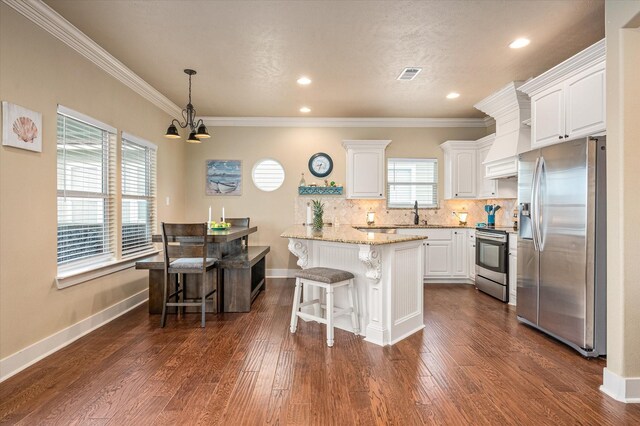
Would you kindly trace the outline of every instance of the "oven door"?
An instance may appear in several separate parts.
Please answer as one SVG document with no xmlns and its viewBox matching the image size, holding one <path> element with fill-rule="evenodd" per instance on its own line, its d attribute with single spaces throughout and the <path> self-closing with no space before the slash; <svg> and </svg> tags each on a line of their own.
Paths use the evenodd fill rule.
<svg viewBox="0 0 640 426">
<path fill-rule="evenodd" d="M 495 241 L 476 236 L 476 264 L 482 271 L 482 269 L 493 272 L 496 274 L 506 274 L 508 262 L 507 261 L 507 241 Z"/>
</svg>

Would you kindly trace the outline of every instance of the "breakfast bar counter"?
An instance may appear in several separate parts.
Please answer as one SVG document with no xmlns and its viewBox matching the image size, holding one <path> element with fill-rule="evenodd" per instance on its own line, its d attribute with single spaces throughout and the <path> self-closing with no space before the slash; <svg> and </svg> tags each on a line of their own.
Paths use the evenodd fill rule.
<svg viewBox="0 0 640 426">
<path fill-rule="evenodd" d="M 314 267 L 328 267 L 348 271 L 354 274 L 359 314 L 360 332 L 364 336 L 366 341 L 383 346 L 391 345 L 424 328 L 423 309 L 423 278 L 424 236 L 375 233 L 357 229 L 349 225 L 324 227 L 322 231 L 314 232 L 311 227 L 296 225 L 285 230 L 280 236 L 289 239 L 288 249 L 298 258 L 297 265 L 304 269 Z M 348 304 L 348 295 L 345 288 L 337 288 L 334 297 L 336 308 L 346 308 Z M 353 331 L 350 319 L 346 317 L 336 317 L 334 326 L 348 331 Z M 319 298 L 318 290 L 304 288 L 303 297 L 305 301 Z M 313 307 L 304 307 L 310 312 Z"/>
</svg>

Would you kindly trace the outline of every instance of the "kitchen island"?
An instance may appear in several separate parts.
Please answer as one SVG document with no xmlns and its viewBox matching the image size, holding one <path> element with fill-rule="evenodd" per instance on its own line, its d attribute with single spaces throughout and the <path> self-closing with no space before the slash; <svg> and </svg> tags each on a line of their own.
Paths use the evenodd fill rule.
<svg viewBox="0 0 640 426">
<path fill-rule="evenodd" d="M 376 233 L 358 230 L 348 225 L 333 227 L 325 227 L 321 232 L 314 232 L 309 226 L 295 225 L 282 232 L 281 237 L 289 239 L 288 249 L 298 258 L 297 265 L 304 269 L 312 267 L 328 267 L 348 271 L 354 274 L 359 314 L 360 332 L 367 341 L 383 346 L 391 345 L 424 328 L 423 309 L 423 280 L 424 236 Z M 336 308 L 348 308 L 348 297 L 346 288 L 337 288 L 334 297 Z M 335 327 L 353 332 L 349 317 L 338 317 L 335 321 Z M 303 297 L 305 301 L 317 298 L 319 290 L 304 288 Z M 319 309 L 310 306 L 303 309 Z"/>
</svg>

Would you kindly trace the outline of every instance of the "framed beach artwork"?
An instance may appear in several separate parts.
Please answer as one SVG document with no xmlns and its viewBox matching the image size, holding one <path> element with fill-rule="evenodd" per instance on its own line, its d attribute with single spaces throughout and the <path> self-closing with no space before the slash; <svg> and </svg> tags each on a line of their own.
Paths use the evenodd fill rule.
<svg viewBox="0 0 640 426">
<path fill-rule="evenodd" d="M 2 133 L 2 145 L 15 147 L 36 152 L 42 152 L 42 114 L 8 102 L 2 101 L 3 126 Z"/>
<path fill-rule="evenodd" d="M 206 183 L 205 185 L 206 195 L 217 195 L 234 196 L 241 195 L 241 186 L 242 182 L 241 167 L 241 160 L 206 160 Z"/>
</svg>

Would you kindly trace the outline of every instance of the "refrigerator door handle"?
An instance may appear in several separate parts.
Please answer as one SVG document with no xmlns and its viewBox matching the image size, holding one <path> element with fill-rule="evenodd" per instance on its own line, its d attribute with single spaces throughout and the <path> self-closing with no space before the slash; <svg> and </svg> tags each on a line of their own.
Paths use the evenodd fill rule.
<svg viewBox="0 0 640 426">
<path fill-rule="evenodd" d="M 531 186 L 531 222 L 532 238 L 534 249 L 534 251 L 538 251 L 538 241 L 536 225 L 537 211 L 537 198 L 536 200 L 537 192 L 536 185 L 539 166 L 540 158 L 539 156 L 536 160 Z"/>
<path fill-rule="evenodd" d="M 542 210 L 540 202 L 542 195 L 543 188 L 542 187 L 542 180 L 543 174 L 546 174 L 546 170 L 545 159 L 541 155 L 540 159 L 539 168 L 537 175 L 537 179 L 536 212 L 536 231 L 538 238 L 538 248 L 541 253 L 544 249 L 544 233 L 542 229 L 542 224 L 544 216 L 544 212 Z M 546 179 L 545 184 L 546 186 Z"/>
</svg>

